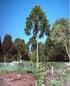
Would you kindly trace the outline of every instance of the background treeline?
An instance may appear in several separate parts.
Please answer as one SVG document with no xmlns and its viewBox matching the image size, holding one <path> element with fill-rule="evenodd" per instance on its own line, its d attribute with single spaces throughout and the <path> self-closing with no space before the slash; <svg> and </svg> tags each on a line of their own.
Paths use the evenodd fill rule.
<svg viewBox="0 0 70 86">
<path fill-rule="evenodd" d="M 10 62 L 16 60 L 14 61 L 19 61 L 20 60 L 20 56 L 22 60 L 29 60 L 28 51 L 28 44 L 25 44 L 24 40 L 23 40 L 19 38 L 15 39 L 15 40 L 13 43 L 11 35 L 7 34 L 4 36 L 4 38 L 1 44 L 1 38 L 0 41 L 0 61 L 3 62 L 3 61 Z"/>
<path fill-rule="evenodd" d="M 13 43 L 11 35 L 7 34 L 4 37 L 3 41 L 2 42 L 0 38 L 0 62 L 7 61 L 5 62 L 10 62 L 14 60 L 20 60 L 20 56 L 22 60 L 26 60 L 36 62 L 37 52 L 38 50 L 39 59 L 40 63 L 42 61 L 46 62 L 44 61 L 57 61 L 55 62 L 64 61 L 69 61 L 70 57 L 70 51 L 69 44 L 70 46 L 70 41 L 69 37 L 70 37 L 69 25 L 69 21 L 68 19 L 60 18 L 62 19 L 57 19 L 52 26 L 49 23 L 45 14 L 42 10 L 40 6 L 35 6 L 32 10 L 29 16 L 27 17 L 26 22 L 26 26 L 24 30 L 26 35 L 29 36 L 32 34 L 32 37 L 30 38 L 28 43 L 24 43 L 26 42 L 22 39 L 18 38 L 14 40 L 14 41 Z M 46 38 L 46 39 L 45 43 L 39 42 L 38 43 L 38 39 L 42 38 L 45 34 Z M 29 47 L 31 44 L 31 50 L 30 52 Z"/>
</svg>

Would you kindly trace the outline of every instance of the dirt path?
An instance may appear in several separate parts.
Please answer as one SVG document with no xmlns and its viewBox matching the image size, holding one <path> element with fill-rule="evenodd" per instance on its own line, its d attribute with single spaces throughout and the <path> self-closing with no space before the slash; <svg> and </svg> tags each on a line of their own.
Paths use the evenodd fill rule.
<svg viewBox="0 0 70 86">
<path fill-rule="evenodd" d="M 0 86 L 35 86 L 35 76 L 31 74 L 27 74 L 13 73 L 3 73 L 5 74 L 0 74 Z"/>
</svg>

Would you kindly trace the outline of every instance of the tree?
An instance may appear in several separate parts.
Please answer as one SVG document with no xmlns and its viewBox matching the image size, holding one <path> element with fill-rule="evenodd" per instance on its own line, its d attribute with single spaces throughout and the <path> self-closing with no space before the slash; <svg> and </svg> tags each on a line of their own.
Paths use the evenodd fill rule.
<svg viewBox="0 0 70 86">
<path fill-rule="evenodd" d="M 24 40 L 23 40 L 19 38 L 15 39 L 14 43 L 19 53 L 20 51 L 21 53 L 21 50 L 24 46 L 25 43 Z"/>
<path fill-rule="evenodd" d="M 9 50 L 9 56 L 7 60 L 8 61 L 10 62 L 16 60 L 17 62 L 17 56 L 18 52 L 15 45 L 14 46 L 14 42 Z"/>
<path fill-rule="evenodd" d="M 2 47 L 1 40 L 1 36 L 0 38 L 0 62 L 4 61 L 3 60 L 3 54 Z"/>
<path fill-rule="evenodd" d="M 28 36 L 32 34 L 33 36 L 31 37 L 35 37 L 37 42 L 37 69 L 38 67 L 39 58 L 38 55 L 38 39 L 42 37 L 43 37 L 44 34 L 49 34 L 49 27 L 48 20 L 46 18 L 45 14 L 40 7 L 41 6 L 35 6 L 32 10 L 29 16 L 30 17 L 27 17 L 25 31 L 26 35 L 28 35 Z"/>
<path fill-rule="evenodd" d="M 59 19 L 61 20 L 56 20 L 54 25 L 53 26 L 53 27 L 50 33 L 50 37 L 49 37 L 51 41 L 57 50 L 57 46 L 58 47 L 58 51 L 60 47 L 60 50 L 64 50 L 64 53 L 65 51 L 70 59 L 70 55 L 69 44 L 70 46 L 69 38 L 69 34 L 70 36 L 69 31 L 69 20 L 65 19 Z"/>
<path fill-rule="evenodd" d="M 45 61 L 52 61 L 59 62 L 62 61 L 60 62 L 67 61 L 68 61 L 68 57 L 64 48 L 62 45 L 62 43 L 57 43 L 55 39 L 53 42 L 50 38 L 50 35 L 46 41 L 45 46 L 45 53 L 44 51 L 45 55 Z"/>
<path fill-rule="evenodd" d="M 24 40 L 23 40 L 19 38 L 15 39 L 14 43 L 18 52 L 18 60 L 20 61 L 22 57 L 21 53 L 22 49 L 23 47 L 24 49 Z"/>
<path fill-rule="evenodd" d="M 4 39 L 2 43 L 2 47 L 3 51 L 4 61 L 6 61 L 6 59 L 9 55 L 9 51 L 12 45 L 13 44 L 11 35 L 7 34 L 4 36 Z"/>
<path fill-rule="evenodd" d="M 17 59 L 21 60 L 21 59 L 25 60 L 29 60 L 27 50 L 26 51 L 25 47 L 26 49 L 25 44 L 24 40 L 23 40 L 19 38 L 18 38 L 16 39 L 15 39 L 14 43 L 18 52 L 18 56 L 19 58 Z"/>
</svg>

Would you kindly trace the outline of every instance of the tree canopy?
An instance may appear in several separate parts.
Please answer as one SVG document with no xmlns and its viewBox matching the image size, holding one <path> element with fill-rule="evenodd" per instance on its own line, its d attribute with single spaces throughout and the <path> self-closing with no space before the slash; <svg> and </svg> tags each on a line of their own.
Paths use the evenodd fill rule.
<svg viewBox="0 0 70 86">
<path fill-rule="evenodd" d="M 47 18 L 45 14 L 42 10 L 40 6 L 35 6 L 32 10 L 29 16 L 28 16 L 26 20 L 26 24 L 25 31 L 26 35 L 31 35 L 31 31 L 32 31 L 34 36 L 36 36 L 40 30 L 40 34 L 39 37 L 41 38 L 45 32 L 45 34 L 48 34 L 49 32 L 49 26 Z"/>
</svg>

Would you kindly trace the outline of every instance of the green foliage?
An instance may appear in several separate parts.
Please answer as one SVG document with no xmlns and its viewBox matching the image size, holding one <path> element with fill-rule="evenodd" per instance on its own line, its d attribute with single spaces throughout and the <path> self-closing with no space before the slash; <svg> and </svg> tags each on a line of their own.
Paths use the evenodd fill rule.
<svg viewBox="0 0 70 86">
<path fill-rule="evenodd" d="M 62 86 L 62 82 L 61 82 L 57 80 L 51 80 L 47 82 L 47 86 Z"/>
<path fill-rule="evenodd" d="M 4 39 L 2 44 L 3 48 L 2 46 L 3 50 L 3 54 L 5 55 L 9 53 L 9 49 L 11 48 L 12 44 L 12 39 L 11 35 L 6 34 L 4 37 Z"/>
<path fill-rule="evenodd" d="M 46 56 L 44 52 L 45 50 L 45 46 L 41 41 L 39 44 L 39 49 L 38 47 L 39 51 L 39 62 L 45 62 L 46 60 L 46 58 L 45 60 Z"/>
<path fill-rule="evenodd" d="M 42 65 L 45 63 L 39 63 L 38 71 L 37 69 L 35 72 L 36 79 L 37 83 L 37 86 L 45 86 L 45 77 L 46 73 L 45 69 L 45 65 Z"/>
<path fill-rule="evenodd" d="M 47 65 L 47 69 L 46 67 L 47 71 L 49 69 L 51 69 L 52 65 L 54 69 L 59 70 L 67 68 L 66 67 L 65 63 L 63 62 L 46 62 L 45 66 L 46 65 Z"/>
<path fill-rule="evenodd" d="M 65 49 L 68 55 L 69 51 L 69 20 L 64 19 L 60 19 L 60 20 L 55 21 L 55 23 L 52 30 L 50 34 L 50 37 L 51 41 L 55 41 L 54 44 L 59 43 L 63 44 L 60 46 L 65 47 Z"/>
<path fill-rule="evenodd" d="M 48 30 L 49 26 L 48 21 L 46 18 L 45 14 L 42 10 L 40 6 L 36 6 L 32 9 L 31 13 L 27 19 L 26 24 L 25 32 L 27 35 L 31 34 L 31 28 L 33 32 L 33 35 L 37 35 L 37 34 L 40 30 L 40 38 L 44 33 L 48 33 L 49 28 Z"/>
<path fill-rule="evenodd" d="M 15 39 L 14 43 L 18 52 L 17 57 L 18 60 L 20 60 L 20 56 L 21 54 L 21 59 L 24 60 L 29 60 L 28 51 L 28 44 L 25 44 L 24 40 L 23 40 L 19 38 Z"/>
<path fill-rule="evenodd" d="M 36 57 L 37 51 L 33 51 L 33 52 L 29 54 L 30 58 L 32 62 L 36 62 Z"/>
<path fill-rule="evenodd" d="M 11 62 L 12 61 L 16 60 L 17 62 L 17 56 L 18 52 L 15 45 L 13 43 L 9 51 L 9 55 L 8 58 Z"/>
<path fill-rule="evenodd" d="M 39 43 L 39 49 L 38 47 L 39 51 L 39 62 L 45 62 L 45 56 L 44 52 L 45 48 L 44 45 Z M 37 52 L 38 51 L 34 50 L 29 54 L 30 56 L 30 58 L 32 62 L 36 62 Z"/>
<path fill-rule="evenodd" d="M 1 36 L 0 38 L 0 62 L 3 62 L 3 53 L 1 41 Z"/>
<path fill-rule="evenodd" d="M 17 50 L 19 50 L 17 51 L 21 53 L 22 52 L 22 48 L 24 48 L 24 44 L 25 44 L 24 40 L 23 40 L 19 38 L 15 39 L 14 43 L 16 47 Z"/>
<path fill-rule="evenodd" d="M 3 55 L 3 59 L 5 60 L 2 61 L 6 61 L 9 57 L 10 54 L 11 56 L 10 50 L 13 43 L 11 35 L 6 34 L 4 37 L 4 39 L 2 43 Z M 4 59 L 4 58 L 5 58 L 6 59 Z"/>
<path fill-rule="evenodd" d="M 49 36 L 46 42 L 45 53 L 48 58 L 47 59 L 47 60 L 52 61 L 69 61 L 69 21 L 65 19 L 61 19 L 56 21 L 55 22 L 55 23 L 52 28 L 50 32 Z"/>
<path fill-rule="evenodd" d="M 68 61 L 68 57 L 64 49 L 57 47 L 58 48 L 51 47 L 49 51 L 48 49 L 44 52 L 47 52 L 47 58 L 48 56 L 47 60 L 50 61 L 57 61 L 55 62 L 62 61 Z"/>
<path fill-rule="evenodd" d="M 4 39 L 2 43 L 3 57 L 2 58 L 4 62 L 11 62 L 15 60 L 18 61 L 16 60 L 20 60 L 20 53 L 21 55 L 21 59 L 24 60 L 29 60 L 28 51 L 28 44 L 25 44 L 24 40 L 23 40 L 19 38 L 15 39 L 15 41 L 13 43 L 11 35 L 6 34 L 4 37 Z"/>
</svg>

